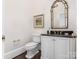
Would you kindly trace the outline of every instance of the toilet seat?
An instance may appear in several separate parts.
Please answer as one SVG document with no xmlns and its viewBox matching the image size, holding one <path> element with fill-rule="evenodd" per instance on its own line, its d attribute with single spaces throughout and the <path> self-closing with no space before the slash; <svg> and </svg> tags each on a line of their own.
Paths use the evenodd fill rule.
<svg viewBox="0 0 79 59">
<path fill-rule="evenodd" d="M 33 46 L 39 44 L 35 42 L 30 42 L 25 45 L 27 46 Z"/>
</svg>

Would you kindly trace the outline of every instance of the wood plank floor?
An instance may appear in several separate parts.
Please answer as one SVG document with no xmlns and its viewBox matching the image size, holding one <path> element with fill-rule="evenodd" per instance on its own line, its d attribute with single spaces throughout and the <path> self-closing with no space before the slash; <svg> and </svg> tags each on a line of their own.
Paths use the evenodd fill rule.
<svg viewBox="0 0 79 59">
<path fill-rule="evenodd" d="M 12 59 L 28 59 L 26 58 L 25 57 L 25 56 L 27 52 L 24 52 L 24 53 L 18 56 L 17 56 L 14 58 Z M 41 59 L 41 51 L 36 55 L 31 59 Z"/>
</svg>

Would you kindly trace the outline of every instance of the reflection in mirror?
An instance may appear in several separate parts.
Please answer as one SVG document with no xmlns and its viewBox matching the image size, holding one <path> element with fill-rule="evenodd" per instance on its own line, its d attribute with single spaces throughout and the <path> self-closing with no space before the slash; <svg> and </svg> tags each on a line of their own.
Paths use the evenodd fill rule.
<svg viewBox="0 0 79 59">
<path fill-rule="evenodd" d="M 68 26 L 68 6 L 66 1 L 62 0 L 56 0 L 53 4 L 51 8 L 51 21 L 52 19 L 51 24 L 51 28 L 58 28 L 56 29 L 61 28 L 59 29 L 63 28 L 67 28 Z"/>
</svg>

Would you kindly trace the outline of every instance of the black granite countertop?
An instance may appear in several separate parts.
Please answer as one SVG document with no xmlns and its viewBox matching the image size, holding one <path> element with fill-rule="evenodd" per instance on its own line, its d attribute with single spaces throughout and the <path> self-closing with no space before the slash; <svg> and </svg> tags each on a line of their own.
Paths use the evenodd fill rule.
<svg viewBox="0 0 79 59">
<path fill-rule="evenodd" d="M 43 36 L 50 36 L 57 37 L 61 37 L 72 38 L 77 38 L 77 36 L 67 35 L 62 35 L 50 34 L 40 34 Z"/>
</svg>

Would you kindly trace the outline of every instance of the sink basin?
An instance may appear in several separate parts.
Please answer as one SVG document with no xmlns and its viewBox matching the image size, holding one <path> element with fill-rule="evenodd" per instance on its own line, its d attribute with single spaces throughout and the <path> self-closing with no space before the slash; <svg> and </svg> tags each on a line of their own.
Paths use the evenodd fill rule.
<svg viewBox="0 0 79 59">
<path fill-rule="evenodd" d="M 46 34 L 57 35 L 72 35 L 73 31 L 51 31 L 48 33 Z"/>
</svg>

